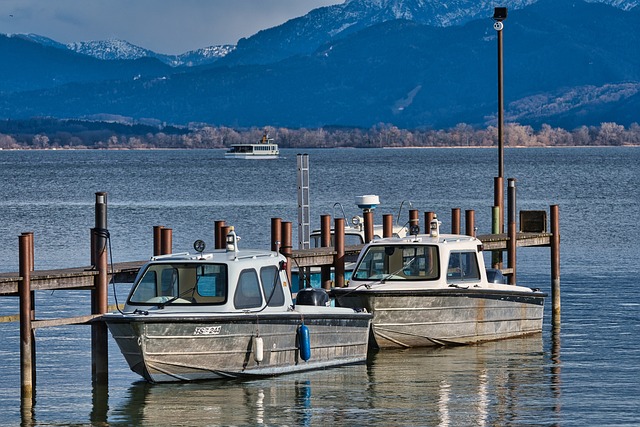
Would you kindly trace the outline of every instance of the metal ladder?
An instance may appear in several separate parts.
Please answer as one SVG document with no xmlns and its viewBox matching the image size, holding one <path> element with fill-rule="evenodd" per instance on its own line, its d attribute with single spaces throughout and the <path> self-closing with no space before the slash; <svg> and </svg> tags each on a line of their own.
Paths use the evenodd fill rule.
<svg viewBox="0 0 640 427">
<path fill-rule="evenodd" d="M 309 189 L 309 161 L 308 154 L 297 154 L 297 171 L 298 203 L 298 235 L 299 249 L 310 249 L 310 212 Z"/>
</svg>

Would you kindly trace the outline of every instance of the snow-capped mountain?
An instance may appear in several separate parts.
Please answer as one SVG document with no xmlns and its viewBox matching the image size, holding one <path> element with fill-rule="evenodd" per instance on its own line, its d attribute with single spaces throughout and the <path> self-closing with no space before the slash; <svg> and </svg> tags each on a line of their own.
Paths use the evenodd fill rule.
<svg viewBox="0 0 640 427">
<path fill-rule="evenodd" d="M 155 52 L 140 47 L 123 40 L 115 39 L 98 41 L 83 41 L 66 44 L 67 48 L 73 51 L 100 59 L 106 60 L 125 59 L 137 59 L 145 57 L 156 57 Z"/>
<path fill-rule="evenodd" d="M 211 63 L 231 52 L 236 47 L 233 45 L 217 45 L 191 51 L 178 55 L 171 55 L 161 54 L 132 44 L 124 40 L 113 39 L 98 41 L 85 41 L 66 44 L 67 48 L 76 52 L 104 60 L 129 59 L 137 59 L 147 57 L 156 58 L 165 63 L 172 66 L 193 66 Z"/>
<path fill-rule="evenodd" d="M 536 3 L 538 0 L 411 0 L 346 0 L 344 3 L 315 9 L 303 16 L 289 21 L 279 26 L 263 30 L 248 38 L 239 40 L 237 49 L 226 57 L 223 62 L 228 65 L 241 64 L 266 64 L 296 55 L 309 55 L 324 44 L 347 36 L 370 26 L 397 19 L 403 19 L 430 26 L 443 27 L 462 25 L 476 19 L 491 18 L 495 6 L 508 7 L 510 13 Z M 639 5 L 640 0 L 588 0 L 593 3 L 605 3 L 624 10 L 630 10 Z M 556 0 L 560 3 L 565 3 L 571 0 Z"/>
<path fill-rule="evenodd" d="M 123 40 L 115 39 L 96 41 L 83 41 L 64 44 L 47 37 L 36 34 L 30 33 L 28 34 L 14 34 L 9 36 L 34 42 L 44 46 L 68 50 L 99 59 L 106 60 L 133 60 L 143 58 L 155 58 L 166 64 L 174 67 L 183 66 L 192 66 L 210 64 L 223 57 L 235 49 L 235 45 L 215 45 L 195 50 L 189 51 L 179 55 L 172 55 L 162 54 L 146 49 Z"/>
<path fill-rule="evenodd" d="M 0 118 L 50 117 L 96 117 L 105 114 L 183 124 L 197 122 L 236 126 L 257 126 L 314 127 L 328 125 L 368 127 L 376 123 L 391 123 L 400 127 L 449 127 L 461 122 L 483 127 L 495 121 L 495 33 L 491 19 L 496 0 L 449 0 L 446 6 L 434 0 L 349 0 L 340 5 L 321 8 L 239 42 L 237 48 L 209 67 L 173 68 L 157 60 L 105 61 L 67 49 L 52 48 L 52 40 L 35 41 L 0 35 Z M 505 112 L 507 119 L 538 127 L 543 123 L 568 129 L 610 121 L 626 125 L 637 123 L 640 106 L 640 56 L 636 53 L 640 42 L 640 0 L 536 0 L 505 0 L 498 3 L 510 8 L 505 30 Z M 196 58 L 218 53 L 214 48 L 196 54 Z M 472 21 L 464 11 L 481 15 Z M 262 61 L 264 65 L 234 66 Z M 477 1 L 487 9 L 477 12 Z M 106 45 L 96 51 L 107 51 Z"/>
</svg>

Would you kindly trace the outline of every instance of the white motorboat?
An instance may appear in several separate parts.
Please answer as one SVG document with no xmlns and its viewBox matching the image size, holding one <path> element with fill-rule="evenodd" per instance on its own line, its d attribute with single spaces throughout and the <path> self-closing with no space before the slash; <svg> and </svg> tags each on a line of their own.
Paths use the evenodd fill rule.
<svg viewBox="0 0 640 427">
<path fill-rule="evenodd" d="M 258 143 L 244 144 L 232 144 L 229 149 L 225 154 L 225 158 L 242 159 L 277 159 L 279 156 L 279 147 L 267 133 L 264 133 L 261 139 Z"/>
<path fill-rule="evenodd" d="M 233 229 L 227 237 L 227 248 L 203 254 L 204 243 L 198 240 L 194 246 L 197 252 L 157 256 L 141 268 L 122 311 L 106 314 L 103 318 L 131 369 L 150 382 L 184 381 L 282 374 L 366 361 L 371 314 L 349 308 L 330 307 L 328 294 L 319 288 L 300 291 L 294 306 L 286 272 L 286 258 L 275 252 L 260 250 L 239 250 Z"/>
<path fill-rule="evenodd" d="M 467 344 L 526 335 L 541 332 L 545 294 L 538 289 L 506 284 L 498 278 L 491 282 L 487 278 L 482 250 L 482 242 L 472 236 L 439 234 L 439 222 L 436 218 L 430 225 L 430 234 L 377 239 L 366 245 L 360 254 L 347 287 L 331 289 L 337 306 L 365 309 L 373 314 L 371 346 L 381 348 L 400 348 Z M 502 276 L 499 272 L 493 271 L 493 275 Z"/>
<path fill-rule="evenodd" d="M 362 246 L 365 242 L 365 235 L 364 220 L 363 216 L 357 215 L 353 216 L 349 224 L 343 206 L 338 202 L 333 205 L 333 218 L 336 219 L 336 209 L 339 208 L 344 219 L 344 243 L 345 247 L 356 246 Z M 379 196 L 374 195 L 356 196 L 355 202 L 358 207 L 364 211 L 375 209 L 380 203 Z M 306 282 L 309 287 L 322 288 L 321 277 L 321 270 L 318 266 L 306 269 L 305 273 L 307 277 Z M 404 224 L 400 224 L 400 215 L 405 201 L 400 204 L 396 221 L 392 226 L 392 235 L 398 237 L 404 237 L 408 232 L 408 222 Z M 314 229 L 310 234 L 310 248 L 321 248 L 322 229 Z M 294 267 L 292 270 L 292 289 L 295 294 L 300 287 L 300 273 L 299 269 Z M 347 260 L 345 267 L 345 280 L 349 280 L 354 265 L 355 257 Z M 380 239 L 383 235 L 383 224 L 373 224 L 373 239 Z M 330 228 L 330 246 L 335 247 L 335 231 L 332 225 Z M 334 273 L 332 269 L 331 273 L 332 281 L 334 278 Z"/>
</svg>

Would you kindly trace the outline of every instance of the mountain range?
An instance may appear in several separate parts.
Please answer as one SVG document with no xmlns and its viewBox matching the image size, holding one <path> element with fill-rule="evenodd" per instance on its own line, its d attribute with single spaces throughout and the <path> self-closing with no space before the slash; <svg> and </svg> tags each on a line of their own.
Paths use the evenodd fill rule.
<svg viewBox="0 0 640 427">
<path fill-rule="evenodd" d="M 480 127 L 495 123 L 497 106 L 496 37 L 492 19 L 494 0 L 347 0 L 342 4 L 315 9 L 308 14 L 238 41 L 237 46 L 220 46 L 175 56 L 163 56 L 118 40 L 64 45 L 40 36 L 0 36 L 0 57 L 5 65 L 0 68 L 0 118 L 16 119 L 40 116 L 67 118 L 125 117 L 135 121 L 151 120 L 182 125 L 197 123 L 237 127 L 258 126 L 306 127 L 339 126 L 369 127 L 381 122 L 407 128 L 443 128 L 465 123 Z M 508 17 L 503 23 L 505 120 L 535 126 L 545 123 L 569 129 L 611 121 L 626 125 L 639 122 L 640 100 L 640 0 L 583 1 L 579 0 L 511 0 L 502 3 L 510 8 Z"/>
</svg>

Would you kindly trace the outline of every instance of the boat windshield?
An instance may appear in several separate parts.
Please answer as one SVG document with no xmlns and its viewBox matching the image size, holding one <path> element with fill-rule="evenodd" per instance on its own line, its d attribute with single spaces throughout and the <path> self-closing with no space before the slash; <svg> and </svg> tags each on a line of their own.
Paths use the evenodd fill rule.
<svg viewBox="0 0 640 427">
<path fill-rule="evenodd" d="M 224 304 L 227 299 L 227 266 L 223 264 L 174 263 L 161 263 L 149 265 L 139 281 L 135 285 L 128 302 L 134 304 Z"/>
<path fill-rule="evenodd" d="M 344 233 L 344 246 L 351 246 L 362 245 L 364 242 L 362 235 L 358 233 Z M 311 234 L 311 243 L 313 248 L 317 248 L 321 247 L 321 234 Z M 331 247 L 335 246 L 335 236 L 333 231 L 330 236 L 330 245 Z M 378 235 L 374 237 L 379 237 Z"/>
<path fill-rule="evenodd" d="M 356 280 L 435 280 L 439 278 L 439 270 L 438 247 L 430 245 L 374 245 L 369 247 L 351 277 Z"/>
</svg>

